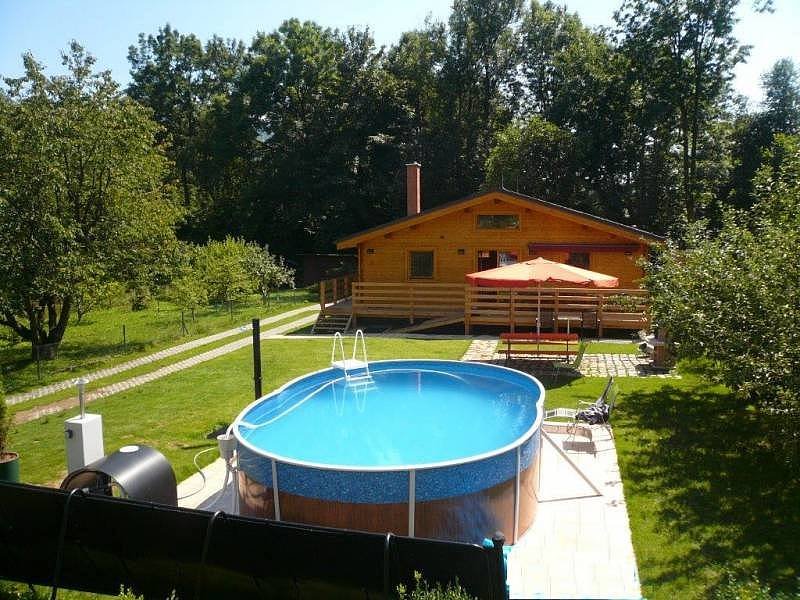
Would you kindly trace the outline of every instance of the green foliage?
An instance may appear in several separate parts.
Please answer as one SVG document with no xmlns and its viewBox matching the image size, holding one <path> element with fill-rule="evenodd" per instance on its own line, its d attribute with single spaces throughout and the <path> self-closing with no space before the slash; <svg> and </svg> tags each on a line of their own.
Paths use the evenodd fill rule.
<svg viewBox="0 0 800 600">
<path fill-rule="evenodd" d="M 797 590 L 793 593 L 781 592 L 774 592 L 769 585 L 762 584 L 756 576 L 744 581 L 736 577 L 732 572 L 728 572 L 725 582 L 721 584 L 714 589 L 712 599 L 715 600 L 796 600 L 800 599 L 800 580 L 798 583 Z"/>
<path fill-rule="evenodd" d="M 496 142 L 489 154 L 486 164 L 486 180 L 495 187 L 502 185 L 515 190 L 523 190 L 527 193 L 546 200 L 568 205 L 575 205 L 576 170 L 575 141 L 571 133 L 538 116 L 534 116 L 525 122 L 510 124 L 497 134 Z"/>
<path fill-rule="evenodd" d="M 6 452 L 10 423 L 10 417 L 7 412 L 7 408 L 4 395 L 4 391 L 1 382 L 0 384 L 0 454 Z"/>
<path fill-rule="evenodd" d="M 121 95 L 108 73 L 92 74 L 94 59 L 75 42 L 63 59 L 69 75 L 48 78 L 30 54 L 24 57 L 26 76 L 15 80 L 6 79 L 7 101 L 0 102 L 0 208 L 0 321 L 36 346 L 42 344 L 56 345 L 61 341 L 77 294 L 86 297 L 87 289 L 97 290 L 114 279 L 150 283 L 160 270 L 164 254 L 174 242 L 173 227 L 179 216 L 163 180 L 168 163 L 154 139 L 159 127 L 150 119 L 148 110 Z"/>
<path fill-rule="evenodd" d="M 421 573 L 415 571 L 414 575 L 415 581 L 414 588 L 410 591 L 402 584 L 398 585 L 397 592 L 399 600 L 473 600 L 475 597 L 469 594 L 459 585 L 457 580 L 455 583 L 450 582 L 443 588 L 439 582 L 432 589 L 429 585 L 422 577 Z"/>
<path fill-rule="evenodd" d="M 752 217 L 729 212 L 718 235 L 713 238 L 701 225 L 691 231 L 686 240 L 686 250 L 671 244 L 662 249 L 648 268 L 646 283 L 652 294 L 654 321 L 670 332 L 679 356 L 712 358 L 717 375 L 726 383 L 752 400 L 778 407 L 789 404 L 800 407 L 800 330 L 792 325 L 800 320 L 800 262 L 795 259 L 800 240 L 800 137 L 779 137 L 767 165 L 760 171 L 756 181 L 757 203 Z"/>
<path fill-rule="evenodd" d="M 209 240 L 206 245 L 198 247 L 195 266 L 198 273 L 202 276 L 209 300 L 216 303 L 229 303 L 241 299 L 251 292 L 252 284 L 247 268 L 250 255 L 250 250 L 244 240 L 227 236 L 223 242 Z"/>
<path fill-rule="evenodd" d="M 270 292 L 276 289 L 283 288 L 294 289 L 294 270 L 286 266 L 283 257 L 271 255 L 266 246 L 262 248 L 254 244 L 248 245 L 249 251 L 247 262 L 247 268 L 254 285 L 254 291 L 259 293 L 264 303 L 269 302 Z"/>
</svg>

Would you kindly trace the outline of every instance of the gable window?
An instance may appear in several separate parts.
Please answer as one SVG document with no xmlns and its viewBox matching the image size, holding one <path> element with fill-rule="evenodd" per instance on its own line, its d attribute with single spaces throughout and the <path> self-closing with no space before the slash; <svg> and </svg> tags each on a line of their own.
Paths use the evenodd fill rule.
<svg viewBox="0 0 800 600">
<path fill-rule="evenodd" d="M 433 278 L 434 274 L 434 251 L 409 251 L 409 278 L 413 279 L 422 278 Z"/>
<path fill-rule="evenodd" d="M 520 227 L 519 215 L 513 214 L 481 214 L 477 216 L 477 229 L 497 229 L 508 230 L 519 229 Z"/>
<path fill-rule="evenodd" d="M 585 269 L 589 269 L 589 253 L 585 252 L 570 252 L 567 264 L 581 268 Z"/>
</svg>

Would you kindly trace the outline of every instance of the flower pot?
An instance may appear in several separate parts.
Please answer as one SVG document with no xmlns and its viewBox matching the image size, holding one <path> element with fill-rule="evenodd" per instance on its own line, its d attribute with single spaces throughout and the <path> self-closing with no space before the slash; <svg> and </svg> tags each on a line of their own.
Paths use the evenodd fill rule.
<svg viewBox="0 0 800 600">
<path fill-rule="evenodd" d="M 19 460 L 19 456 L 17 453 L 9 452 L 0 453 L 0 481 L 16 483 L 20 482 Z"/>
</svg>

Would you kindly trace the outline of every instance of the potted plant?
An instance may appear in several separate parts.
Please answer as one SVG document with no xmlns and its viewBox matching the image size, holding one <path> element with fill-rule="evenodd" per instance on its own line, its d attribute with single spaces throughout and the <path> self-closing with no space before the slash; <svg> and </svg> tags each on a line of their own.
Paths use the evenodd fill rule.
<svg viewBox="0 0 800 600">
<path fill-rule="evenodd" d="M 19 454 L 7 450 L 7 445 L 10 422 L 2 389 L 0 389 L 0 481 L 19 482 Z"/>
</svg>

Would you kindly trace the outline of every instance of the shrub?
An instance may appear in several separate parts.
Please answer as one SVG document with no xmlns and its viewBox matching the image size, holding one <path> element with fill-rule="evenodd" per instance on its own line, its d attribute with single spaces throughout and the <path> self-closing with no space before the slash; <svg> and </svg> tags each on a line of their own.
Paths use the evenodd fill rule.
<svg viewBox="0 0 800 600">
<path fill-rule="evenodd" d="M 714 589 L 713 600 L 800 600 L 800 581 L 796 591 L 792 593 L 780 592 L 774 592 L 769 585 L 762 584 L 756 576 L 746 581 L 739 580 L 732 573 L 728 572 L 726 581 Z"/>
<path fill-rule="evenodd" d="M 658 252 L 647 268 L 646 285 L 651 292 L 654 322 L 670 332 L 678 356 L 710 359 L 717 377 L 747 398 L 783 411 L 796 412 L 800 406 L 800 329 L 796 325 L 800 320 L 800 263 L 795 256 L 800 243 L 800 137 L 778 136 L 773 157 L 756 177 L 757 202 L 752 215 L 730 212 L 726 214 L 722 229 L 716 234 L 700 224 L 688 232 L 682 249 L 670 244 Z"/>
<path fill-rule="evenodd" d="M 398 585 L 397 591 L 399 600 L 474 600 L 474 597 L 470 595 L 459 585 L 457 579 L 455 583 L 449 583 L 444 589 L 439 582 L 433 589 L 429 585 L 418 571 L 413 574 L 415 579 L 414 589 L 409 592 L 402 584 Z"/>
</svg>

